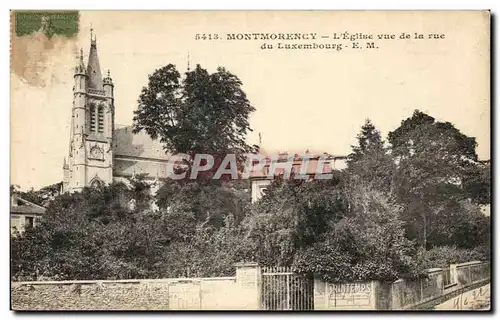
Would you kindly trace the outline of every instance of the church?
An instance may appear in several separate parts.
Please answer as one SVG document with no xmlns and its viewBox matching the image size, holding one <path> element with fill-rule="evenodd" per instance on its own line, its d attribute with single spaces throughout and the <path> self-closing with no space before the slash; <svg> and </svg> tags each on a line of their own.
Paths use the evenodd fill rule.
<svg viewBox="0 0 500 320">
<path fill-rule="evenodd" d="M 131 126 L 115 125 L 114 85 L 109 70 L 104 78 L 102 75 L 98 55 L 96 38 L 91 35 L 91 42 L 87 65 L 85 66 L 82 49 L 74 73 L 73 102 L 72 111 L 68 160 L 64 159 L 63 172 L 63 181 L 62 192 L 70 192 L 81 191 L 85 186 L 96 187 L 116 181 L 125 181 L 135 175 L 141 175 L 151 182 L 153 190 L 159 187 L 158 180 L 166 178 L 172 173 L 167 171 L 168 156 L 160 142 L 152 139 L 144 132 L 133 134 Z M 251 178 L 252 201 L 256 201 L 262 197 L 273 176 L 268 173 L 271 162 L 284 162 L 287 158 L 287 154 L 281 154 L 275 159 L 267 158 L 267 163 L 263 169 L 252 173 Z M 324 154 L 328 171 L 341 169 L 345 168 L 346 156 L 335 156 Z M 311 165 L 307 170 L 308 175 L 313 176 L 316 172 L 316 167 L 320 156 L 313 156 L 311 160 Z M 293 170 L 298 172 L 302 159 L 299 155 L 295 155 L 293 163 Z"/>
<path fill-rule="evenodd" d="M 74 71 L 74 77 L 73 98 L 68 157 L 63 166 L 63 192 L 72 192 L 79 191 L 86 186 L 96 186 L 122 180 L 139 174 L 144 175 L 152 182 L 167 177 L 167 156 L 162 146 L 158 141 L 153 141 L 146 133 L 133 134 L 131 126 L 123 126 L 115 124 L 114 86 L 109 70 L 104 78 L 102 74 L 98 56 L 97 42 L 95 36 L 91 36 L 91 41 L 87 64 L 85 66 L 82 49 Z"/>
</svg>

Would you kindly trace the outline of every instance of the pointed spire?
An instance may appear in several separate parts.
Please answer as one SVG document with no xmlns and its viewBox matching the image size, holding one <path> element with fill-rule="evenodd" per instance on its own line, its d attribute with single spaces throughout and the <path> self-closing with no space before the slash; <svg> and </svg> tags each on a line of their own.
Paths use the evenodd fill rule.
<svg viewBox="0 0 500 320">
<path fill-rule="evenodd" d="M 79 55 L 78 55 L 75 69 L 75 73 L 80 74 L 84 74 L 85 72 L 85 67 L 83 59 L 83 48 L 81 48 L 80 51 Z"/>
<path fill-rule="evenodd" d="M 96 41 L 96 37 L 94 33 L 92 28 L 91 30 L 91 43 L 89 55 L 87 68 L 88 82 L 88 87 L 99 90 L 103 90 L 103 80 L 100 67 L 97 51 Z"/>
<path fill-rule="evenodd" d="M 92 28 L 92 24 L 91 22 L 90 29 L 90 34 L 91 46 L 96 46 L 96 36 L 93 31 L 94 31 L 93 26 Z"/>
<path fill-rule="evenodd" d="M 188 51 L 187 60 L 187 70 L 189 73 L 190 69 L 190 55 Z"/>
<path fill-rule="evenodd" d="M 108 68 L 107 72 L 107 76 L 103 79 L 103 85 L 113 85 L 112 79 L 110 75 L 110 71 Z"/>
<path fill-rule="evenodd" d="M 107 69 L 107 74 L 105 78 L 104 79 L 105 84 L 107 80 L 111 81 L 110 73 L 110 69 Z"/>
</svg>

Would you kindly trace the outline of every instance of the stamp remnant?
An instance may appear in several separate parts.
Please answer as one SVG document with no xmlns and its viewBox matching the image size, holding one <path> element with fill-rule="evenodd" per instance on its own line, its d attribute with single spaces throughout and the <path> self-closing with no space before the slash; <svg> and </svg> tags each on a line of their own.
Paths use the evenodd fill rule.
<svg viewBox="0 0 500 320">
<path fill-rule="evenodd" d="M 73 37 L 78 33 L 79 27 L 79 15 L 78 11 L 14 11 L 15 34 L 18 36 L 28 35 L 40 31 L 49 39 L 56 34 L 68 37 Z"/>
</svg>

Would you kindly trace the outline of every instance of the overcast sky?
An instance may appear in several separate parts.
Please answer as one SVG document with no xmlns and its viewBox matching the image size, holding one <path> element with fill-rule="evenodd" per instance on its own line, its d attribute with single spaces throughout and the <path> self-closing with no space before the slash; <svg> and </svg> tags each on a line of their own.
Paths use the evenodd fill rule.
<svg viewBox="0 0 500 320">
<path fill-rule="evenodd" d="M 56 37 L 49 43 L 38 35 L 14 39 L 11 80 L 12 183 L 20 185 L 23 189 L 40 187 L 62 181 L 62 160 L 68 153 L 74 64 L 77 53 L 82 46 L 87 59 L 91 23 L 97 35 L 98 52 L 103 75 L 109 68 L 115 85 L 116 124 L 130 125 L 141 88 L 147 84 L 147 76 L 157 68 L 173 62 L 181 72 L 186 71 L 188 51 L 192 67 L 198 63 L 211 72 L 222 65 L 240 78 L 250 101 L 257 108 L 250 121 L 254 131 L 248 138 L 250 143 L 257 143 L 259 131 L 262 135 L 263 148 L 269 151 L 303 152 L 307 149 L 339 155 L 347 155 L 365 118 L 370 118 L 385 137 L 417 108 L 442 121 L 450 121 L 465 134 L 477 138 L 480 159 L 490 159 L 489 52 L 488 21 L 484 15 L 476 13 L 402 13 L 392 12 L 388 13 L 266 12 L 211 12 L 81 12 L 80 32 L 77 38 L 68 40 Z M 393 33 L 398 37 L 402 32 L 445 33 L 445 40 L 409 40 L 377 42 L 378 50 L 330 50 L 264 51 L 259 48 L 264 42 L 275 44 L 279 41 L 225 41 L 227 33 L 301 32 L 328 35 L 344 32 Z M 217 33 L 224 39 L 216 41 L 194 40 L 197 33 Z M 330 39 L 320 39 L 317 43 L 336 43 Z"/>
</svg>

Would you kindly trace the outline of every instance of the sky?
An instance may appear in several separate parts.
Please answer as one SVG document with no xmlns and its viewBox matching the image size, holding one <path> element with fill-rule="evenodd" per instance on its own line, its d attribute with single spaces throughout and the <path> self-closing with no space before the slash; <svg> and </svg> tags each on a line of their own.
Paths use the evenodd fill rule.
<svg viewBox="0 0 500 320">
<path fill-rule="evenodd" d="M 241 79 L 248 98 L 256 110 L 249 121 L 254 131 L 248 137 L 249 143 L 256 143 L 261 132 L 263 149 L 269 152 L 303 152 L 307 150 L 347 156 L 365 119 L 369 117 L 385 137 L 418 108 L 441 121 L 449 121 L 466 135 L 476 137 L 478 143 L 477 152 L 480 159 L 490 159 L 489 19 L 484 13 L 476 12 L 282 12 L 222 12 L 80 11 L 80 30 L 77 37 L 69 39 L 57 36 L 49 40 L 40 34 L 20 37 L 12 36 L 11 77 L 11 183 L 19 185 L 22 189 L 37 188 L 61 181 L 63 160 L 69 150 L 69 131 L 72 102 L 73 71 L 77 54 L 82 47 L 86 59 L 89 53 L 91 24 L 97 37 L 98 54 L 103 74 L 109 69 L 115 85 L 115 124 L 130 125 L 140 92 L 154 70 L 170 63 L 175 64 L 181 72 L 187 69 L 188 53 L 191 67 L 198 64 L 212 72 L 222 65 Z M 261 50 L 261 44 L 276 44 L 281 41 L 249 40 L 226 40 L 226 34 L 249 33 L 308 33 L 330 35 L 330 39 L 318 39 L 317 43 L 337 43 L 331 36 L 345 32 L 366 34 L 391 33 L 398 37 L 403 33 L 445 34 L 445 40 L 376 40 L 378 49 L 310 50 Z M 196 34 L 219 34 L 220 40 L 196 40 Z M 288 43 L 305 43 L 310 41 L 282 41 Z"/>
</svg>

